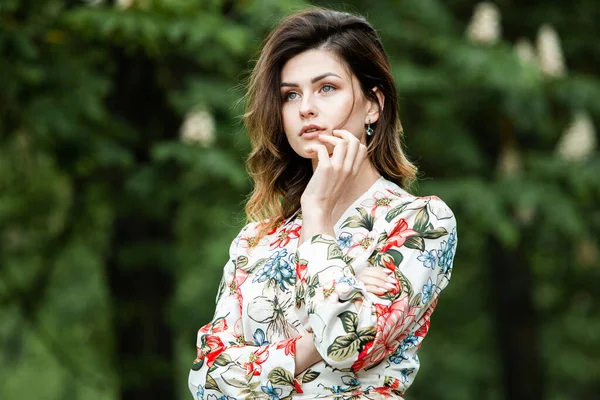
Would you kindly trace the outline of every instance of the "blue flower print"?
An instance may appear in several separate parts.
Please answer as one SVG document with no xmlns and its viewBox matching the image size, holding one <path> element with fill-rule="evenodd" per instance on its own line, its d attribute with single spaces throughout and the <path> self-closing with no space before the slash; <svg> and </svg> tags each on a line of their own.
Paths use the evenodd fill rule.
<svg viewBox="0 0 600 400">
<path fill-rule="evenodd" d="M 448 244 L 452 249 L 456 244 L 456 229 L 452 229 L 454 230 L 450 233 L 448 240 Z"/>
<path fill-rule="evenodd" d="M 404 344 L 400 344 L 396 349 L 393 354 L 389 356 L 389 360 L 395 364 L 399 364 L 403 361 L 408 359 L 408 358 L 405 353 L 407 347 L 402 345 Z"/>
<path fill-rule="evenodd" d="M 417 345 L 419 341 L 419 338 L 413 334 L 409 334 L 411 335 L 406 336 L 403 341 L 402 344 L 408 348 L 409 347 Z"/>
<path fill-rule="evenodd" d="M 399 364 L 403 361 L 409 359 L 405 352 L 411 347 L 417 345 L 419 340 L 418 337 L 413 334 L 409 334 L 411 335 L 406 336 L 402 342 L 398 346 L 392 355 L 389 356 L 389 360 L 395 364 Z"/>
<path fill-rule="evenodd" d="M 353 286 L 357 284 L 358 282 L 354 277 L 348 276 L 345 276 L 338 278 L 337 281 L 338 284 L 343 283 L 345 283 L 351 286 Z"/>
<path fill-rule="evenodd" d="M 346 248 L 350 248 L 352 244 L 352 236 L 350 233 L 346 232 L 342 232 L 339 236 L 337 241 L 339 246 L 343 249 Z"/>
<path fill-rule="evenodd" d="M 431 250 L 429 251 L 425 250 L 417 258 L 419 261 L 423 262 L 424 267 L 433 269 L 435 268 L 435 264 L 437 257 L 437 251 L 435 250 Z"/>
<path fill-rule="evenodd" d="M 204 393 L 205 391 L 203 386 L 202 385 L 198 385 L 197 392 L 196 394 L 197 400 L 204 400 Z"/>
<path fill-rule="evenodd" d="M 434 293 L 435 287 L 433 283 L 431 278 L 429 278 L 426 284 L 423 286 L 422 291 L 422 302 L 423 304 L 427 304 L 430 300 Z"/>
<path fill-rule="evenodd" d="M 213 394 L 212 394 L 208 396 L 207 400 L 236 400 L 234 397 L 223 395 L 219 397 Z"/>
<path fill-rule="evenodd" d="M 345 375 L 341 377 L 342 382 L 350 387 L 355 387 L 360 386 L 360 381 L 355 377 L 347 375 Z"/>
<path fill-rule="evenodd" d="M 400 371 L 401 373 L 401 380 L 403 384 L 407 383 L 408 381 L 409 375 L 413 373 L 415 369 L 413 368 L 405 368 Z"/>
<path fill-rule="evenodd" d="M 267 385 L 265 386 L 261 386 L 261 391 L 268 395 L 270 400 L 279 400 L 283 392 L 282 389 L 278 388 L 274 388 L 271 381 L 267 381 Z"/>
<path fill-rule="evenodd" d="M 266 281 L 267 279 L 279 285 L 282 291 L 286 291 L 286 285 L 294 285 L 296 278 L 295 272 L 292 268 L 293 263 L 285 259 L 287 255 L 287 248 L 274 252 L 270 259 L 267 260 L 263 266 L 257 273 L 252 282 L 258 282 L 260 283 Z"/>
<path fill-rule="evenodd" d="M 452 265 L 455 253 L 456 237 L 456 230 L 454 229 L 448 238 L 448 241 L 442 241 L 440 250 L 437 250 L 438 264 L 441 268 L 441 273 L 446 274 L 448 273 Z"/>
<path fill-rule="evenodd" d="M 270 344 L 270 342 L 266 340 L 266 336 L 263 330 L 259 328 L 258 328 L 253 335 L 254 340 L 256 345 L 260 346 L 264 346 Z"/>
</svg>

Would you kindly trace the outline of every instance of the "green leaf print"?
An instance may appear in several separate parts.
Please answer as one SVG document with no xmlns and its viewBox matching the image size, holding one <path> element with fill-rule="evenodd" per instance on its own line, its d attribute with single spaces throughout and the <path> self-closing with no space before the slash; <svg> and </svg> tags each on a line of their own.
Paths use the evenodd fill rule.
<svg viewBox="0 0 600 400">
<path fill-rule="evenodd" d="M 401 290 L 399 294 L 397 295 L 400 295 L 400 293 L 405 293 L 411 298 L 414 292 L 412 286 L 411 282 L 405 277 L 403 273 L 397 270 L 396 272 L 396 276 L 399 281 L 400 281 L 401 285 Z"/>
<path fill-rule="evenodd" d="M 238 256 L 235 261 L 234 263 L 237 269 L 238 268 L 243 269 L 248 263 L 248 257 L 244 256 Z"/>
<path fill-rule="evenodd" d="M 337 243 L 329 244 L 327 258 L 328 260 L 335 259 L 342 259 L 344 254 Z"/>
<path fill-rule="evenodd" d="M 193 363 L 191 369 L 195 371 L 197 371 L 201 369 L 204 363 L 204 359 L 201 359 L 196 362 Z"/>
<path fill-rule="evenodd" d="M 410 303 L 410 307 L 416 307 L 421 305 L 422 299 L 422 295 L 423 294 L 419 293 L 411 299 Z"/>
<path fill-rule="evenodd" d="M 422 207 L 418 212 L 415 218 L 415 222 L 413 228 L 415 231 L 419 232 L 423 232 L 426 230 L 429 223 L 429 215 L 427 209 L 427 207 Z"/>
<path fill-rule="evenodd" d="M 208 390 L 219 390 L 219 388 L 216 382 L 212 376 L 208 374 L 207 373 L 205 389 Z"/>
<path fill-rule="evenodd" d="M 257 262 L 253 264 L 253 265 L 246 269 L 244 270 L 249 274 L 253 272 L 257 269 L 263 266 L 268 259 L 269 258 L 264 258 L 257 260 Z"/>
<path fill-rule="evenodd" d="M 373 231 L 374 221 L 374 217 L 370 214 L 362 207 L 358 207 L 355 209 L 359 212 L 360 216 L 355 215 L 347 218 L 341 226 L 341 229 L 348 227 L 353 228 L 364 228 L 369 231 Z"/>
<path fill-rule="evenodd" d="M 242 388 L 246 388 L 248 387 L 248 383 L 247 381 L 235 378 L 226 378 L 224 375 L 226 374 L 221 374 L 221 377 L 226 384 L 233 387 Z"/>
<path fill-rule="evenodd" d="M 356 333 L 349 333 L 349 334 L 337 337 L 332 344 L 328 347 L 327 354 L 332 360 L 340 362 L 352 357 L 357 353 L 361 343 Z"/>
<path fill-rule="evenodd" d="M 385 219 L 388 223 L 392 221 L 393 220 L 404 211 L 409 203 L 406 203 L 395 207 L 389 211 L 386 215 Z"/>
<path fill-rule="evenodd" d="M 224 276 L 221 280 L 219 285 L 216 300 L 217 298 L 217 302 L 220 300 L 225 290 L 226 286 L 226 281 Z"/>
<path fill-rule="evenodd" d="M 394 265 L 398 268 L 401 264 L 403 260 L 403 255 L 400 251 L 393 249 L 389 249 L 385 254 L 392 256 Z"/>
<path fill-rule="evenodd" d="M 319 285 L 319 282 L 318 275 L 315 275 L 308 278 L 307 281 L 308 294 L 311 298 L 315 296 L 315 292 Z"/>
<path fill-rule="evenodd" d="M 332 244 L 336 244 L 336 241 L 331 239 L 325 238 L 320 234 L 316 234 L 318 235 L 313 236 L 311 240 L 311 244 L 317 243 Z"/>
<path fill-rule="evenodd" d="M 309 369 L 308 369 L 302 378 L 302 383 L 308 383 L 313 381 L 322 373 Z"/>
<path fill-rule="evenodd" d="M 358 317 L 356 313 L 351 311 L 346 311 L 338 315 L 338 317 L 341 321 L 344 329 L 346 333 L 351 333 L 356 332 L 357 328 L 358 321 Z"/>
<path fill-rule="evenodd" d="M 300 309 L 302 305 L 305 301 L 304 297 L 305 293 L 305 291 L 304 286 L 301 285 L 297 287 L 295 299 L 295 304 L 297 309 Z"/>
<path fill-rule="evenodd" d="M 377 241 L 377 245 L 378 245 L 386 241 L 388 237 L 388 236 L 387 232 L 383 232 L 379 234 Z"/>
<path fill-rule="evenodd" d="M 221 366 L 225 366 L 230 363 L 232 362 L 232 361 L 231 357 L 227 354 L 226 353 L 222 353 L 222 354 L 218 356 L 216 360 L 214 361 L 214 365 Z"/>
<path fill-rule="evenodd" d="M 357 334 L 362 345 L 363 345 L 373 340 L 374 340 L 376 333 L 376 327 L 370 327 L 366 328 L 365 327 L 357 329 Z"/>
<path fill-rule="evenodd" d="M 428 230 L 419 234 L 418 236 L 425 239 L 437 239 L 448 234 L 447 230 L 443 227 L 439 227 L 437 228 Z"/>
<path fill-rule="evenodd" d="M 417 249 L 421 251 L 425 251 L 425 245 L 424 241 L 422 237 L 414 236 L 410 236 L 412 237 L 407 238 L 404 244 L 405 247 L 413 249 Z"/>
<path fill-rule="evenodd" d="M 289 386 L 294 387 L 294 381 L 292 373 L 285 369 L 281 367 L 275 367 L 268 375 L 268 379 L 271 380 L 272 384 L 277 385 L 285 385 Z"/>
</svg>

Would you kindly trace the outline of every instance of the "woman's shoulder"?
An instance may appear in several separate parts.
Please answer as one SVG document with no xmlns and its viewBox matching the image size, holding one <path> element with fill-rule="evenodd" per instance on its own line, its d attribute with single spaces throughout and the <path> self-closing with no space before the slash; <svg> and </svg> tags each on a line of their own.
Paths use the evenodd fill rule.
<svg viewBox="0 0 600 400">
<path fill-rule="evenodd" d="M 445 218 L 453 217 L 453 212 L 446 202 L 436 195 L 418 196 L 408 192 L 397 184 L 386 179 L 382 179 L 381 185 L 373 196 L 373 201 L 374 205 L 382 205 L 386 207 L 386 212 L 382 213 L 386 220 L 390 221 L 401 215 L 425 209 Z"/>
</svg>

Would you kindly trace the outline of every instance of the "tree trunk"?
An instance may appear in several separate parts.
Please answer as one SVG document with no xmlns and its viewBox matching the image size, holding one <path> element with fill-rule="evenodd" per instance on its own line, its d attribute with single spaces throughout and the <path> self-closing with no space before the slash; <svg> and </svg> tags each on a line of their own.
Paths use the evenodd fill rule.
<svg viewBox="0 0 600 400">
<path fill-rule="evenodd" d="M 496 328 L 496 342 L 502 365 L 503 386 L 506 400 L 540 400 L 544 399 L 543 373 L 536 313 L 532 298 L 533 286 L 533 278 L 531 268 L 526 256 L 526 240 L 522 240 L 516 249 L 506 249 L 494 238 L 490 238 L 489 244 L 489 256 L 491 284 L 491 298 Z"/>
<path fill-rule="evenodd" d="M 164 91 L 158 85 L 155 61 L 139 54 L 127 55 L 121 50 L 114 50 L 118 69 L 115 79 L 115 89 L 108 101 L 112 112 L 125 120 L 135 131 L 133 137 L 128 137 L 129 149 L 135 159 L 136 169 L 111 171 L 110 182 L 116 213 L 108 265 L 108 282 L 111 294 L 116 357 L 114 361 L 120 386 L 120 396 L 121 400 L 172 399 L 176 393 L 174 381 L 174 338 L 167 312 L 173 294 L 175 263 L 170 251 L 175 240 L 173 224 L 176 205 L 157 201 L 163 195 L 162 191 L 171 190 L 168 185 L 155 184 L 151 186 L 162 193 L 151 193 L 144 198 L 126 185 L 130 175 L 149 165 L 151 148 L 158 142 L 174 139 L 177 134 L 179 120 L 167 104 Z M 153 177 L 160 180 L 160 171 L 152 170 Z"/>
</svg>

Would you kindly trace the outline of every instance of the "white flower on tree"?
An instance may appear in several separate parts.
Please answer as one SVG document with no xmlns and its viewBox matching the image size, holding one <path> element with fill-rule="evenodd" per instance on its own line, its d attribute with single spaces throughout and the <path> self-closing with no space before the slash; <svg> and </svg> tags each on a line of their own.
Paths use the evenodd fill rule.
<svg viewBox="0 0 600 400">
<path fill-rule="evenodd" d="M 196 110 L 187 114 L 181 128 L 181 138 L 184 143 L 193 144 L 199 144 L 205 147 L 209 147 L 214 143 L 215 137 L 215 123 L 212 114 L 206 110 L 200 109 L 201 110 Z"/>
<path fill-rule="evenodd" d="M 556 150 L 559 156 L 567 160 L 574 161 L 579 161 L 584 160 L 594 152 L 597 146 L 596 134 L 592 119 L 586 111 L 578 111 L 575 115 L 571 123 L 567 128 L 558 142 Z"/>
<path fill-rule="evenodd" d="M 495 4 L 487 2 L 483 2 L 476 5 L 472 19 L 467 29 L 466 34 L 469 39 L 473 42 L 489 45 L 497 43 L 501 37 L 500 12 Z"/>
<path fill-rule="evenodd" d="M 538 32 L 537 41 L 537 45 L 538 61 L 542 71 L 546 75 L 552 77 L 558 77 L 566 75 L 566 68 L 558 34 L 551 25 L 543 25 Z"/>
<path fill-rule="evenodd" d="M 535 66 L 538 66 L 536 52 L 535 48 L 533 44 L 529 39 L 525 38 L 519 38 L 515 44 L 514 49 L 518 57 L 523 64 L 527 64 Z"/>
</svg>

